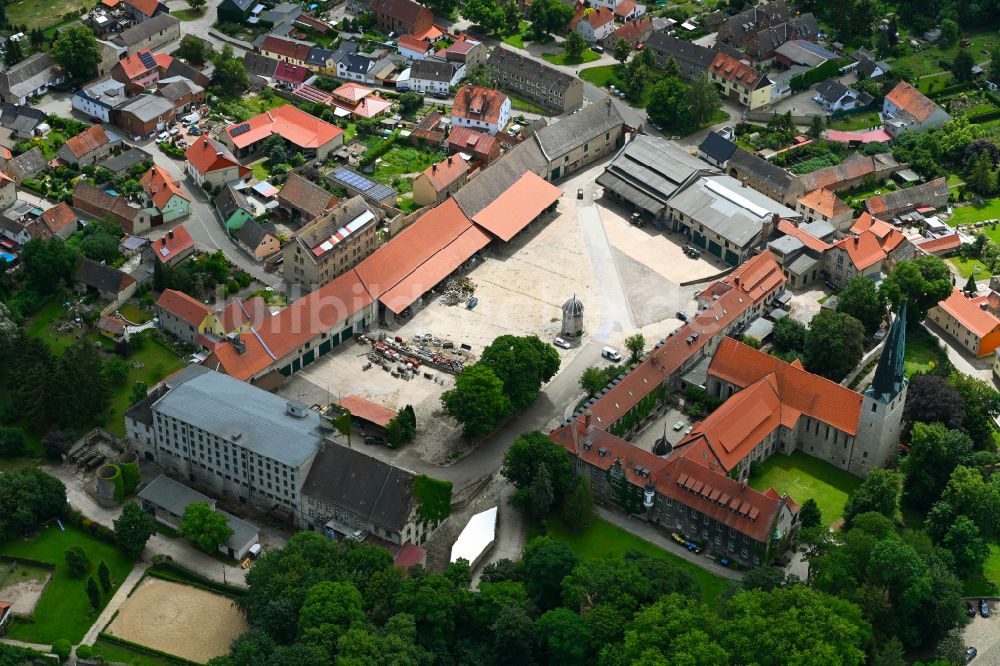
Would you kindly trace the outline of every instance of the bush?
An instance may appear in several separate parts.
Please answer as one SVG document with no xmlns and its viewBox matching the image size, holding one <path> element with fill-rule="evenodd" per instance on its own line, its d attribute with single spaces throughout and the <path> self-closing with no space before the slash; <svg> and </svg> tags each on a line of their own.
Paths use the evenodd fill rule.
<svg viewBox="0 0 1000 666">
<path fill-rule="evenodd" d="M 72 651 L 72 643 L 67 639 L 60 639 L 53 643 L 51 651 L 63 660 L 67 659 L 70 655 Z"/>
<path fill-rule="evenodd" d="M 81 546 L 73 546 L 65 551 L 64 555 L 70 576 L 73 578 L 80 578 L 88 572 L 90 565 L 89 557 Z"/>
<path fill-rule="evenodd" d="M 81 659 L 88 659 L 93 656 L 94 652 L 92 646 L 84 644 L 80 644 L 76 649 L 76 656 Z"/>
</svg>

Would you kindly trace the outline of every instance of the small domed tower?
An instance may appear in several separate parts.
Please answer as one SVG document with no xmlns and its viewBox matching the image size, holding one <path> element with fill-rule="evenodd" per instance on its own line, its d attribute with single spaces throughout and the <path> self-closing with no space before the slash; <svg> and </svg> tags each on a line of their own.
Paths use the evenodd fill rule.
<svg viewBox="0 0 1000 666">
<path fill-rule="evenodd" d="M 583 330 L 583 319 L 584 307 L 581 301 L 575 295 L 562 305 L 562 330 L 561 337 L 567 337 L 578 338 L 582 336 Z"/>
</svg>

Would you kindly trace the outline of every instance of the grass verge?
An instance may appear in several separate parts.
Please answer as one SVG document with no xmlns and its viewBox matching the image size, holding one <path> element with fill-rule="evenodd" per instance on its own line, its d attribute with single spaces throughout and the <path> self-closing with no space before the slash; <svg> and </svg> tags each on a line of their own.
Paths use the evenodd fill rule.
<svg viewBox="0 0 1000 666">
<path fill-rule="evenodd" d="M 601 56 L 588 48 L 583 51 L 581 55 L 577 56 L 570 56 L 564 52 L 560 53 L 543 53 L 542 58 L 550 63 L 558 65 L 571 66 L 593 62 L 599 59 Z"/>
</svg>

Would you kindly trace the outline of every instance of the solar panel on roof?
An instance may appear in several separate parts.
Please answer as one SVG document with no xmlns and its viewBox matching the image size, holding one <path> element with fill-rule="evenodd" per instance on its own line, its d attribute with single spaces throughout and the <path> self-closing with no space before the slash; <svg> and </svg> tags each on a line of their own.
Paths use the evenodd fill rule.
<svg viewBox="0 0 1000 666">
<path fill-rule="evenodd" d="M 139 53 L 139 57 L 141 61 L 146 67 L 151 69 L 157 66 L 153 57 L 151 53 L 147 51 Z"/>
<path fill-rule="evenodd" d="M 230 135 L 234 137 L 238 136 L 250 130 L 250 124 L 244 123 L 230 130 Z"/>
<path fill-rule="evenodd" d="M 373 181 L 358 173 L 343 168 L 339 168 L 334 171 L 334 177 L 352 187 L 360 191 L 366 191 L 378 185 Z"/>
</svg>

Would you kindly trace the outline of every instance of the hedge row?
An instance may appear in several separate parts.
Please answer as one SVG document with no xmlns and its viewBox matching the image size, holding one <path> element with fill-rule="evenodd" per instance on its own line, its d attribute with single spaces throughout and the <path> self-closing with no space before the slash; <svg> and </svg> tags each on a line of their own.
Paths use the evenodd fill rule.
<svg viewBox="0 0 1000 666">
<path fill-rule="evenodd" d="M 173 561 L 157 557 L 155 563 L 147 569 L 147 574 L 160 579 L 189 585 L 197 588 L 235 598 L 241 598 L 247 593 L 244 589 L 225 583 L 221 583 L 180 565 Z"/>
<path fill-rule="evenodd" d="M 128 648 L 137 652 L 161 658 L 175 664 L 197 666 L 197 663 L 156 649 L 126 640 L 117 636 L 112 635 L 102 631 L 98 636 L 99 639 L 110 643 L 114 643 Z M 99 652 L 99 648 L 95 648 Z"/>
<path fill-rule="evenodd" d="M 0 561 L 8 562 L 41 568 L 48 570 L 55 570 L 56 565 L 50 563 L 42 562 L 30 559 L 11 556 L 7 555 L 0 556 Z"/>
<path fill-rule="evenodd" d="M 361 165 L 367 165 L 373 163 L 378 158 L 382 156 L 390 150 L 399 137 L 399 134 L 393 134 L 369 152 L 361 161 Z"/>
<path fill-rule="evenodd" d="M 968 121 L 973 124 L 980 124 L 994 120 L 1000 119 L 1000 109 L 968 117 Z"/>
<path fill-rule="evenodd" d="M 839 74 L 839 70 L 844 64 L 844 59 L 837 59 L 828 61 L 817 67 L 804 73 L 792 77 L 789 82 L 790 87 L 793 92 L 798 92 L 806 89 L 815 84 L 826 80 Z"/>
<path fill-rule="evenodd" d="M 113 545 L 117 545 L 116 536 L 113 530 L 84 516 L 80 511 L 72 510 L 68 516 L 68 522 L 76 525 L 88 531 L 92 534 Z"/>
</svg>

